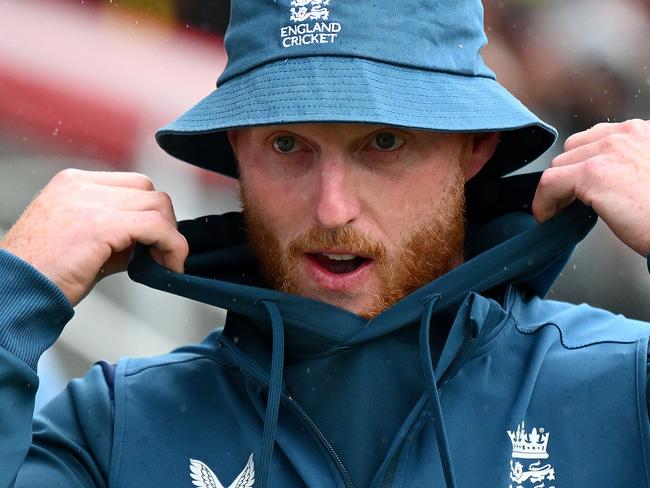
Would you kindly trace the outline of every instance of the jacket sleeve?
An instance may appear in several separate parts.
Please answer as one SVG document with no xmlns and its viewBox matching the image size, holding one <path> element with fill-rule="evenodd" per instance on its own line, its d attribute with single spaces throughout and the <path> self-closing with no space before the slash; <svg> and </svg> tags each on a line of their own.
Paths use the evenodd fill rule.
<svg viewBox="0 0 650 488">
<path fill-rule="evenodd" d="M 42 480 L 47 479 L 47 486 L 54 488 L 85 487 L 106 487 L 109 476 L 113 420 L 111 395 L 102 370 L 97 364 L 81 379 L 73 380 L 66 389 L 49 403 L 36 415 L 33 425 L 33 439 L 25 460 L 19 468 L 15 488 L 33 488 L 43 486 Z"/>
<path fill-rule="evenodd" d="M 102 486 L 105 473 L 101 466 L 107 466 L 110 440 L 104 432 L 110 432 L 111 408 L 108 388 L 99 367 L 93 368 L 84 379 L 73 382 L 33 420 L 34 400 L 38 384 L 36 365 L 42 353 L 55 342 L 65 325 L 73 316 L 73 309 L 61 291 L 42 274 L 25 262 L 5 251 L 0 250 L 0 488 L 49 486 L 56 487 Z M 92 456 L 89 452 L 102 452 Z"/>
</svg>

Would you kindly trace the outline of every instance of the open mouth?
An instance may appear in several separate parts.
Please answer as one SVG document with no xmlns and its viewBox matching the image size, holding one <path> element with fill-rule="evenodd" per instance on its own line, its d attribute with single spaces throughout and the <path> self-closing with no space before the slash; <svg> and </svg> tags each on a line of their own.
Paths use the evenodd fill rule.
<svg viewBox="0 0 650 488">
<path fill-rule="evenodd" d="M 306 256 L 316 263 L 322 268 L 332 274 L 343 274 L 352 273 L 371 261 L 371 259 L 353 254 L 316 253 L 310 253 Z"/>
</svg>

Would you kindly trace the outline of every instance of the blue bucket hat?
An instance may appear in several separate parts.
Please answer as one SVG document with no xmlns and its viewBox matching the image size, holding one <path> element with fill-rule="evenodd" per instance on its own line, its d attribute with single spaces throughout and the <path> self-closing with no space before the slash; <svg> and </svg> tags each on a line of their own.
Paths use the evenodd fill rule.
<svg viewBox="0 0 650 488">
<path fill-rule="evenodd" d="M 480 51 L 487 41 L 483 28 L 483 9 L 479 0 L 405 0 L 386 2 L 369 0 L 232 0 L 230 24 L 224 39 L 229 63 L 217 82 L 217 89 L 175 121 L 159 130 L 156 135 L 159 145 L 171 155 L 192 164 L 237 178 L 237 167 L 226 133 L 227 129 L 276 124 L 325 122 L 369 123 L 446 132 L 502 131 L 502 136 L 495 153 L 478 177 L 497 177 L 515 170 L 537 158 L 554 143 L 557 131 L 538 118 L 497 82 L 494 74 L 483 62 Z"/>
</svg>

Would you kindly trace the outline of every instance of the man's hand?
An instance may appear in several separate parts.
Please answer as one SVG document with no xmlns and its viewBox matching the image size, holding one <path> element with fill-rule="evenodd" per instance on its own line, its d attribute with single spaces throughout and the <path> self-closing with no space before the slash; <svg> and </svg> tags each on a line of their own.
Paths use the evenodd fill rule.
<svg viewBox="0 0 650 488">
<path fill-rule="evenodd" d="M 545 171 L 538 186 L 533 205 L 533 214 L 540 223 L 549 219 L 577 198 L 594 209 L 620 240 L 643 256 L 650 254 L 650 121 L 632 120 L 622 123 L 601 123 L 588 130 L 571 136 L 565 143 L 565 152 L 554 159 L 550 168 Z"/>
<path fill-rule="evenodd" d="M 58 173 L 27 208 L 21 217 L 0 242 L 1 247 L 30 263 L 58 286 L 74 306 L 86 295 L 97 281 L 106 275 L 125 270 L 130 251 L 136 242 L 152 246 L 152 255 L 157 262 L 174 271 L 182 272 L 188 252 L 187 241 L 177 230 L 175 217 L 171 201 L 167 194 L 155 191 L 153 184 L 146 176 L 134 173 L 92 172 L 70 169 Z"/>
</svg>

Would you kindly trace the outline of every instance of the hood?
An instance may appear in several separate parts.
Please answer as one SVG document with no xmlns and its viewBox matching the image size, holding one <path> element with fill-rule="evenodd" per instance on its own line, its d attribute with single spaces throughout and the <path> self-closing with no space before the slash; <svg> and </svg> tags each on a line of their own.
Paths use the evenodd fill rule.
<svg viewBox="0 0 650 488">
<path fill-rule="evenodd" d="M 129 276 L 135 281 L 157 289 L 226 309 L 258 321 L 268 317 L 262 302 L 271 301 L 277 304 L 286 325 L 298 326 L 303 330 L 304 348 L 312 348 L 316 342 L 321 350 L 333 341 L 337 342 L 362 328 L 374 331 L 373 336 L 412 322 L 420 317 L 423 301 L 434 295 L 440 297 L 440 309 L 452 307 L 459 304 L 468 292 L 481 293 L 515 283 L 528 295 L 545 296 L 578 242 L 584 238 L 595 224 L 597 217 L 591 209 L 577 202 L 549 221 L 538 226 L 531 214 L 531 202 L 541 173 L 531 173 L 468 184 L 466 191 L 467 224 L 466 261 L 462 265 L 415 291 L 370 321 L 332 305 L 268 288 L 259 272 L 256 259 L 247 243 L 243 219 L 240 213 L 207 216 L 180 222 L 179 230 L 188 240 L 190 251 L 184 274 L 175 273 L 156 264 L 149 255 L 145 246 L 137 245 L 129 265 Z M 335 324 L 331 330 L 323 330 L 323 323 Z M 318 317 L 318 328 L 311 328 L 314 317 Z"/>
<path fill-rule="evenodd" d="M 371 320 L 322 302 L 273 290 L 267 287 L 259 273 L 257 262 L 247 243 L 243 219 L 239 213 L 203 217 L 179 223 L 179 229 L 187 238 L 190 248 L 185 274 L 174 273 L 156 264 L 144 246 L 137 246 L 129 266 L 129 275 L 133 280 L 155 288 L 229 310 L 224 336 L 238 339 L 235 353 L 254 358 L 255 365 L 265 365 L 259 375 L 267 378 L 268 394 L 261 451 L 256 457 L 257 486 L 265 487 L 274 443 L 283 381 L 284 358 L 315 356 L 358 346 L 419 323 L 418 341 L 426 394 L 432 411 L 447 488 L 456 486 L 447 443 L 436 378 L 441 366 L 434 367 L 431 350 L 430 325 L 434 316 L 451 323 L 460 305 L 474 292 L 498 298 L 512 285 L 516 285 L 524 295 L 544 297 L 577 243 L 586 236 L 596 222 L 596 214 L 588 207 L 576 202 L 552 219 L 540 225 L 536 224 L 530 212 L 532 200 L 541 172 L 489 180 L 467 185 L 467 220 L 466 261 L 460 266 L 413 292 Z M 446 344 L 462 341 L 465 333 L 454 322 Z M 450 362 L 453 358 L 442 356 L 439 363 Z M 231 316 L 243 319 L 233 323 Z"/>
</svg>

